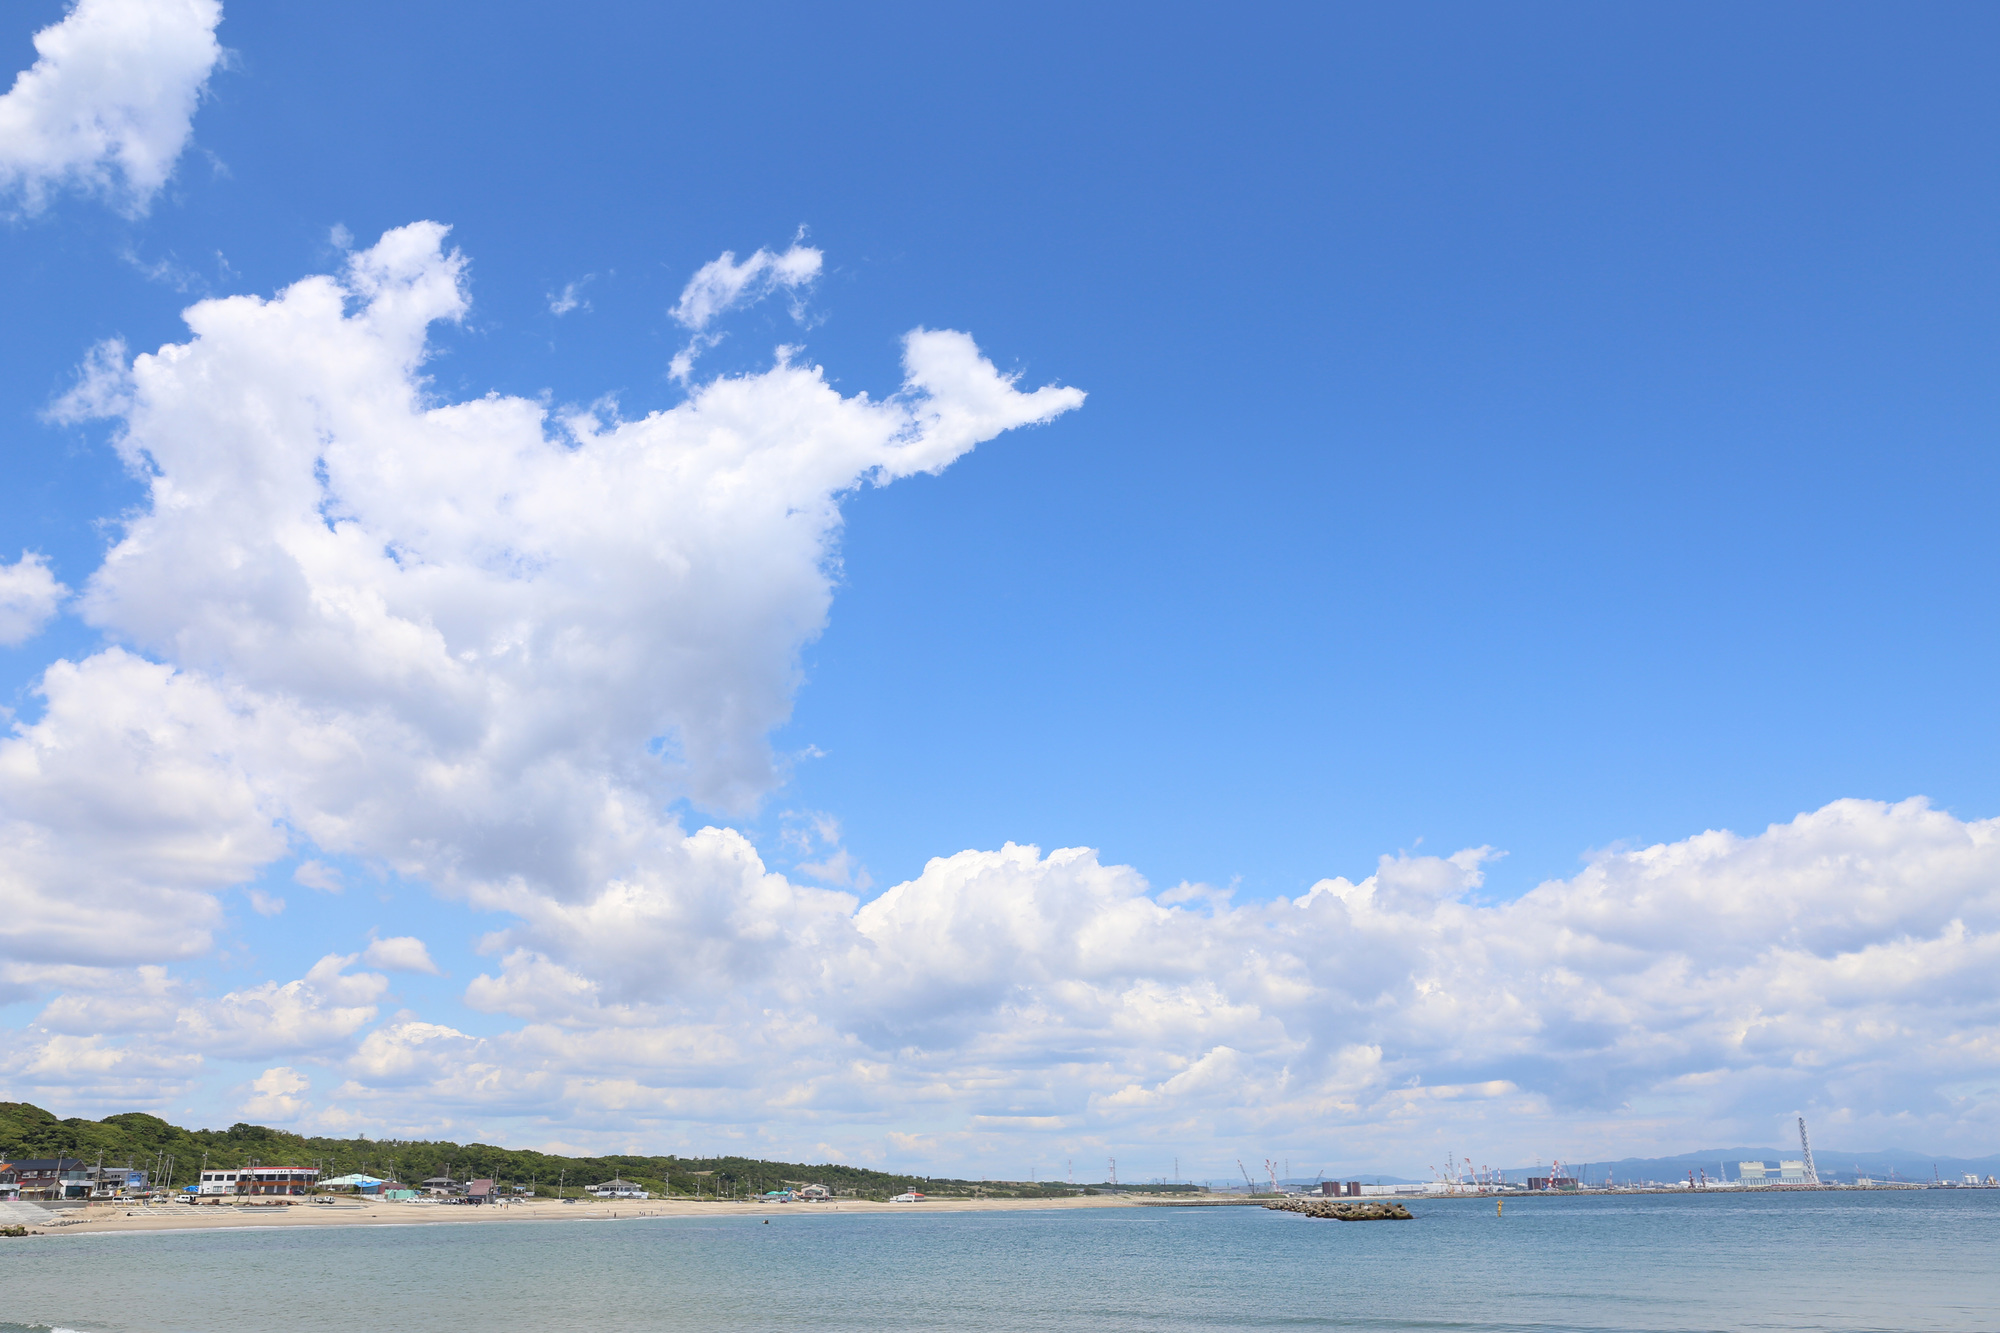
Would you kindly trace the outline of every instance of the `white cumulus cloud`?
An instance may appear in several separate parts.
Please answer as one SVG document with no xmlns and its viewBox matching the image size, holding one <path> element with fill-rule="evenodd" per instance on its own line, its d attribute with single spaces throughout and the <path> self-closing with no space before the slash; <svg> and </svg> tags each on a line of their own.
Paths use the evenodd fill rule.
<svg viewBox="0 0 2000 1333">
<path fill-rule="evenodd" d="M 695 386 L 682 405 L 635 420 L 561 417 L 517 396 L 440 403 L 423 376 L 432 327 L 467 311 L 465 265 L 437 224 L 417 223 L 272 296 L 203 301 L 188 310 L 189 340 L 143 355 L 100 349 L 63 413 L 106 412 L 146 492 L 78 604 L 116 646 L 44 672 L 41 716 L 0 738 L 0 980 L 12 997 L 53 994 L 22 1047 L 20 1086 L 96 1096 L 177 1096 L 207 1058 L 326 1063 L 340 1071 L 325 1122 L 496 1139 L 682 1145 L 723 1134 L 776 1156 L 834 1143 L 856 1160 L 922 1152 L 925 1164 L 1017 1171 L 1034 1144 L 1068 1152 L 1344 1154 L 1356 1166 L 1446 1142 L 1513 1160 L 1762 1138 L 1777 1116 L 1803 1109 L 1830 1141 L 1979 1146 L 2000 1124 L 2000 825 L 1905 802 L 1840 801 L 1747 836 L 1717 831 L 1603 857 L 1510 903 L 1484 897 L 1489 849 L 1384 858 L 1368 873 L 1260 904 L 1195 884 L 1164 889 L 1084 848 L 960 850 L 869 901 L 831 815 L 794 816 L 799 884 L 721 820 L 753 809 L 784 780 L 768 737 L 790 715 L 802 650 L 827 624 L 846 493 L 943 468 L 986 439 L 1076 408 L 1077 390 L 1020 387 L 959 331 L 907 334 L 898 393 L 844 397 L 802 356 Z M 380 1014 L 390 971 L 436 972 L 426 945 L 403 935 L 211 998 L 175 970 L 211 949 L 219 892 L 292 855 L 298 884 L 334 892 L 341 856 L 499 917 L 463 998 L 495 1024 L 476 1036 L 416 1013 Z M 775 275 L 753 255 L 686 299 L 693 327 Z M 276 1063 L 250 1095 L 296 1118 L 307 1093 Z M 719 820 L 691 830 L 666 812 L 682 799 Z"/>
<path fill-rule="evenodd" d="M 1052 1138 L 1082 1151 L 1119 1145 L 1188 1156 L 1188 1145 L 1282 1143 L 1317 1152 L 1336 1140 L 1355 1162 L 1446 1130 L 1502 1154 L 1686 1149 L 1690 1134 L 1757 1137 L 1787 1111 L 1803 1109 L 1844 1142 L 1921 1138 L 1975 1148 L 1996 1128 L 1988 1090 L 2000 1076 L 2000 822 L 1959 820 L 1924 804 L 1840 801 L 1749 838 L 1721 832 L 1598 859 L 1582 873 L 1501 905 L 1480 902 L 1484 848 L 1448 857 L 1385 857 L 1372 876 L 1322 881 L 1297 898 L 1234 906 L 1225 895 L 1153 890 L 1140 875 L 1078 848 L 1045 854 L 1020 846 L 948 856 L 854 911 L 833 895 L 803 902 L 723 833 L 691 847 L 676 893 L 623 884 L 582 905 L 516 905 L 524 920 L 499 971 L 474 981 L 469 1000 L 530 1023 L 495 1049 L 536 1052 L 541 1067 L 567 1071 L 565 1115 L 596 1107 L 616 1072 L 618 1114 L 826 1128 L 877 1140 L 886 1107 L 899 1131 L 925 1130 L 927 1151 L 970 1162 L 1004 1144 L 1003 1161 Z M 722 879 L 737 913 L 704 926 L 716 975 L 649 959 L 685 932 L 686 884 Z"/>
<path fill-rule="evenodd" d="M 356 1035 L 377 1016 L 376 1003 L 388 987 L 386 976 L 349 970 L 358 955 L 326 955 L 300 979 L 282 983 L 267 980 L 210 998 L 157 964 L 128 969 L 71 966 L 42 969 L 42 981 L 61 990 L 15 1039 L 14 1088 L 63 1104 L 85 1103 L 104 1111 L 119 1105 L 147 1105 L 183 1091 L 209 1059 L 234 1060 L 295 1056 L 324 1059 L 352 1055 Z"/>
<path fill-rule="evenodd" d="M 324 852 L 357 855 L 483 904 L 586 901 L 614 882 L 659 882 L 683 861 L 683 831 L 661 811 L 676 796 L 722 810 L 748 810 L 782 778 L 766 737 L 789 714 L 801 649 L 825 625 L 843 493 L 944 466 L 981 440 L 1074 408 L 1075 389 L 1018 390 L 962 334 L 919 330 L 906 338 L 904 390 L 888 399 L 840 396 L 816 368 L 785 359 L 761 374 L 710 381 L 678 407 L 634 421 L 551 420 L 538 402 L 497 396 L 437 405 L 422 380 L 430 325 L 465 312 L 464 262 L 435 223 L 412 224 L 349 256 L 342 275 L 306 278 L 272 298 L 230 297 L 189 308 L 190 342 L 124 360 L 96 349 L 69 413 L 112 412 L 119 446 L 150 491 L 81 597 L 84 616 L 124 646 L 48 668 L 43 716 L 0 743 L 0 946 L 47 961 L 140 962 L 198 954 L 218 916 L 211 896 L 304 839 Z M 322 862 L 307 862 L 295 877 L 317 888 L 339 883 Z M 695 893 L 685 914 L 707 921 L 716 911 Z"/>
<path fill-rule="evenodd" d="M 181 1046 L 228 1058 L 255 1059 L 283 1053 L 310 1052 L 336 1045 L 352 1036 L 377 1015 L 375 1003 L 388 988 L 387 978 L 375 973 L 349 973 L 344 970 L 356 961 L 355 955 L 328 955 L 315 964 L 303 978 L 283 984 L 269 981 L 184 1007 L 177 1013 L 176 1030 Z"/>
<path fill-rule="evenodd" d="M 38 688 L 46 707 L 37 722 L 15 725 L 0 747 L 0 957 L 44 964 L 120 964 L 193 957 L 205 951 L 221 915 L 213 892 L 248 879 L 258 866 L 284 853 L 287 838 L 274 821 L 281 808 L 266 785 L 237 762 L 239 745 L 285 743 L 245 715 L 230 693 L 205 680 L 113 648 L 79 662 L 59 661 L 45 671 Z"/>
<path fill-rule="evenodd" d="M 39 1040 L 15 1043 L 9 1077 L 10 1096 L 43 1104 L 80 1105 L 104 1109 L 159 1104 L 186 1091 L 203 1069 L 200 1055 L 163 1050 L 148 1043 L 121 1043 L 99 1035 L 53 1035 Z"/>
<path fill-rule="evenodd" d="M 63 20 L 34 34 L 37 60 L 0 99 L 0 188 L 17 194 L 31 212 L 40 209 L 53 190 L 70 186 L 111 199 L 127 212 L 142 213 L 167 181 L 191 134 L 193 114 L 207 80 L 224 55 L 214 33 L 223 13 L 219 0 L 77 0 Z"/>
<path fill-rule="evenodd" d="M 414 937 L 401 936 L 374 940 L 362 954 L 361 959 L 366 966 L 392 971 L 420 973 L 439 975 L 439 970 L 431 958 L 424 942 Z"/>
<path fill-rule="evenodd" d="M 37 634 L 54 614 L 69 590 L 54 577 L 44 556 L 38 553 L 25 551 L 14 564 L 0 564 L 0 646 L 16 646 Z"/>
<path fill-rule="evenodd" d="M 100 970 L 67 978 L 68 985 L 35 1019 L 40 1029 L 72 1036 L 128 1036 L 145 1033 L 171 1034 L 162 1040 L 182 1049 L 230 1058 L 315 1051 L 349 1038 L 376 1015 L 375 1005 L 387 988 L 387 978 L 373 972 L 348 973 L 360 955 L 325 955 L 301 978 L 285 983 L 263 982 L 207 998 L 160 966 Z"/>
<path fill-rule="evenodd" d="M 249 1090 L 251 1094 L 241 1105 L 241 1114 L 259 1122 L 285 1124 L 298 1120 L 308 1110 L 308 1104 L 302 1095 L 310 1090 L 310 1081 L 297 1070 L 288 1066 L 268 1068 L 252 1082 Z"/>
<path fill-rule="evenodd" d="M 295 868 L 293 875 L 295 882 L 318 891 L 337 894 L 342 891 L 344 884 L 341 874 L 338 870 L 319 861 L 308 859 Z"/>
</svg>

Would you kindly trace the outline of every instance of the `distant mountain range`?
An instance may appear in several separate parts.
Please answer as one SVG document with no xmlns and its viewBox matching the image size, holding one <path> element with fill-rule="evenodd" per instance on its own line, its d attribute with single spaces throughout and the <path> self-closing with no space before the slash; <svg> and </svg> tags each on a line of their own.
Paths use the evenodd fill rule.
<svg viewBox="0 0 2000 1333">
<path fill-rule="evenodd" d="M 1667 1157 L 1618 1159 L 1614 1161 L 1562 1162 L 1563 1175 L 1591 1184 L 1648 1180 L 1666 1183 L 1685 1180 L 1690 1172 L 1706 1172 L 1708 1180 L 1738 1181 L 1742 1161 L 1765 1161 L 1775 1182 L 1779 1162 L 1800 1159 L 1802 1154 L 1797 1144 L 1784 1148 L 1719 1148 Z M 1977 1158 L 1962 1158 L 1898 1149 L 1870 1152 L 1815 1148 L 1814 1155 L 1818 1176 L 1825 1183 L 1853 1183 L 1859 1175 L 1878 1180 L 1925 1182 L 1938 1178 L 1953 1182 L 1968 1174 L 2000 1178 L 2000 1153 Z M 1324 1178 L 1359 1181 L 1365 1184 L 1398 1185 L 1424 1183 L 1410 1178 L 1366 1172 L 1335 1172 Z M 1549 1165 L 1507 1167 L 1501 1174 L 1507 1182 L 1517 1184 L 1549 1173 Z M 1290 1188 L 1314 1188 L 1321 1177 L 1287 1177 L 1279 1183 Z M 1242 1188 L 1241 1182 L 1218 1179 L 1210 1183 L 1218 1188 Z"/>
<path fill-rule="evenodd" d="M 1858 1175 L 1879 1179 L 1894 1178 L 1907 1181 L 1955 1180 L 1966 1174 L 2000 1177 L 2000 1153 L 1970 1159 L 1898 1149 L 1869 1152 L 1815 1147 L 1815 1164 L 1821 1181 L 1851 1183 Z M 1720 1148 L 1668 1157 L 1563 1164 L 1566 1174 L 1593 1184 L 1608 1175 L 1614 1180 L 1684 1180 L 1689 1171 L 1706 1171 L 1709 1178 L 1733 1181 L 1739 1178 L 1739 1162 L 1763 1161 L 1775 1170 L 1777 1162 L 1802 1158 L 1801 1149 L 1795 1144 L 1782 1148 Z M 1520 1180 L 1531 1174 L 1547 1174 L 1526 1168 L 1511 1168 L 1506 1172 L 1509 1180 Z"/>
</svg>

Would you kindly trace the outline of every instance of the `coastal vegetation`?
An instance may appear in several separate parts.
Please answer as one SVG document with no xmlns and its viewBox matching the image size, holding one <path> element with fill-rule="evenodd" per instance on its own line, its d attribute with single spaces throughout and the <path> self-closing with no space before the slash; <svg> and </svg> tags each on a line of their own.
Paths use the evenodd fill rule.
<svg viewBox="0 0 2000 1333">
<path fill-rule="evenodd" d="M 33 1104 L 0 1102 L 0 1159 L 65 1156 L 148 1169 L 171 1157 L 173 1187 L 193 1183 L 199 1170 L 260 1165 L 317 1166 L 323 1178 L 360 1173 L 416 1184 L 436 1177 L 493 1179 L 503 1186 L 524 1186 L 537 1196 L 578 1195 L 586 1185 L 621 1177 L 659 1194 L 686 1197 L 743 1197 L 817 1182 L 839 1196 L 882 1200 L 912 1190 L 939 1197 L 1047 1198 L 1106 1191 L 1110 1184 L 1071 1185 L 1042 1182 L 965 1180 L 886 1172 L 837 1163 L 802 1164 L 734 1156 L 630 1155 L 569 1156 L 483 1144 L 441 1141 L 307 1136 L 240 1122 L 225 1130 L 185 1129 L 142 1111 L 113 1115 L 98 1121 L 60 1117 Z M 1115 1188 L 1151 1192 L 1173 1187 L 1120 1185 Z"/>
</svg>

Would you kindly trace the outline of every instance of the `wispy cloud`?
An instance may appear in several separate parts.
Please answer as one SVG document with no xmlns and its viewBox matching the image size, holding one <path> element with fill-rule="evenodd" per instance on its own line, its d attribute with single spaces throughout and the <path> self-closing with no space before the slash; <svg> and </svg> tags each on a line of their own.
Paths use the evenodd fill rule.
<svg viewBox="0 0 2000 1333">
<path fill-rule="evenodd" d="M 567 283 L 559 293 L 551 293 L 548 297 L 548 307 L 552 315 L 560 317 L 579 309 L 590 310 L 590 303 L 580 295 L 582 289 L 594 278 L 595 274 L 589 274 L 576 281 Z"/>
<path fill-rule="evenodd" d="M 343 888 L 343 878 L 337 870 L 317 860 L 305 860 L 293 871 L 295 881 L 309 888 L 328 893 L 340 893 Z"/>
<path fill-rule="evenodd" d="M 815 281 L 821 272 L 823 255 L 818 249 L 796 244 L 781 253 L 761 248 L 739 263 L 731 250 L 700 268 L 684 289 L 672 313 L 676 320 L 696 333 L 705 329 L 714 319 L 731 310 L 753 304 L 780 289 L 795 295 Z"/>
<path fill-rule="evenodd" d="M 671 315 L 693 333 L 689 341 L 669 362 L 669 377 L 685 384 L 691 377 L 694 361 L 706 350 L 720 343 L 725 334 L 705 332 L 712 322 L 727 312 L 752 305 L 779 290 L 789 293 L 794 320 L 804 319 L 802 296 L 822 272 L 823 253 L 795 242 L 787 251 L 775 252 L 761 248 L 739 264 L 731 250 L 699 269 L 684 289 Z"/>
</svg>

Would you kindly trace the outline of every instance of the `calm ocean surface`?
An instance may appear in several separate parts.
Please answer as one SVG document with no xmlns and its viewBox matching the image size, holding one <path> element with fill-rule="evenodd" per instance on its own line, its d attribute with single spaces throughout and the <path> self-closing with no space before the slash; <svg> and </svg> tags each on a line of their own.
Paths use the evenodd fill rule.
<svg viewBox="0 0 2000 1333">
<path fill-rule="evenodd" d="M 1303 1327 L 1479 1330 L 2000 1329 L 2000 1190 L 1893 1193 L 1517 1200 L 1496 1220 L 1491 1200 L 1418 1201 L 1416 1222 L 1347 1224 L 1247 1208 L 867 1216 L 796 1209 L 772 1220 L 737 1218 L 369 1227 L 77 1237 L 0 1245 L 0 1328 L 282 1333 L 296 1329 L 515 1330 L 847 1329 L 1178 1330 Z"/>
</svg>

